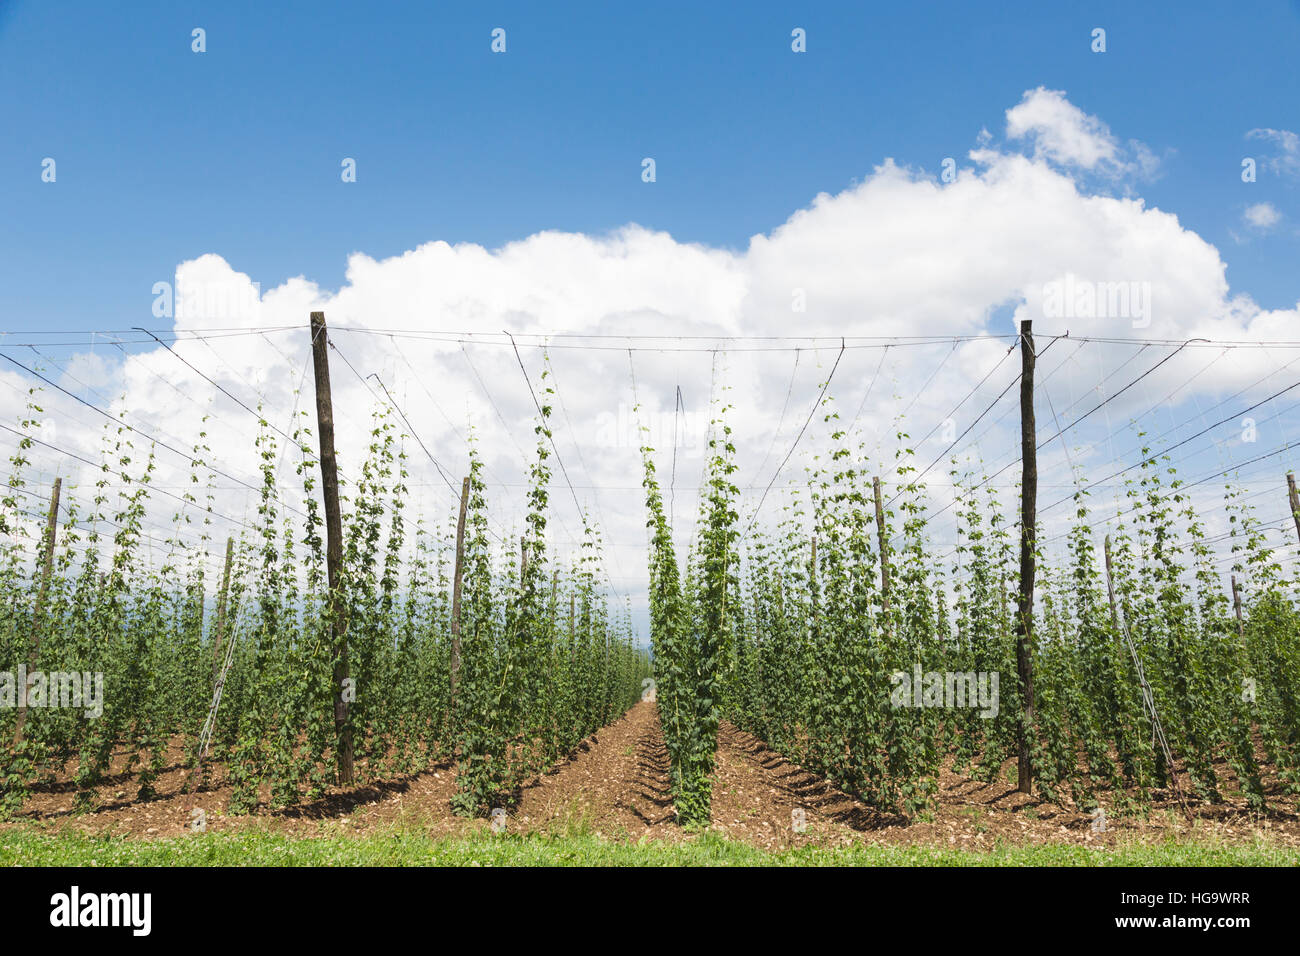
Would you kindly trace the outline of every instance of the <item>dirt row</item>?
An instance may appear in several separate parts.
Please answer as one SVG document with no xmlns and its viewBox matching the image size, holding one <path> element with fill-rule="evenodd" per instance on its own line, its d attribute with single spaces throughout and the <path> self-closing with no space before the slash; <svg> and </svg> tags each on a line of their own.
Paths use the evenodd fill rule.
<svg viewBox="0 0 1300 956">
<path fill-rule="evenodd" d="M 882 814 L 831 786 L 826 780 L 786 760 L 755 738 L 724 722 L 720 731 L 712 805 L 712 828 L 731 838 L 773 850 L 810 843 L 831 847 L 856 842 L 946 845 L 977 849 L 1004 843 L 1070 843 L 1107 846 L 1124 839 L 1157 839 L 1194 830 L 1198 839 L 1247 844 L 1262 836 L 1282 845 L 1300 846 L 1300 819 L 1293 810 L 1274 810 L 1261 819 L 1231 805 L 1204 809 L 1193 825 L 1173 810 L 1156 810 L 1144 819 L 1109 819 L 1104 831 L 1095 830 L 1092 816 L 1019 794 L 1005 779 L 991 785 L 944 771 L 933 811 L 911 821 Z M 177 744 L 157 785 L 158 798 L 144 803 L 133 800 L 134 786 L 123 759 L 99 790 L 100 809 L 88 814 L 73 813 L 74 785 L 62 778 L 34 793 L 17 819 L 0 829 L 22 826 L 152 838 L 185 835 L 201 812 L 208 831 L 262 828 L 304 836 L 328 833 L 362 834 L 398 827 L 440 836 L 485 827 L 486 822 L 456 817 L 449 808 L 456 782 L 451 764 L 405 778 L 334 791 L 319 801 L 282 811 L 229 815 L 229 786 L 188 793 Z M 507 824 L 512 831 L 540 831 L 559 834 L 597 833 L 614 840 L 681 840 L 689 836 L 676 824 L 669 792 L 668 759 L 654 703 L 638 703 L 625 716 L 583 743 L 574 755 L 548 774 L 526 784 Z"/>
</svg>

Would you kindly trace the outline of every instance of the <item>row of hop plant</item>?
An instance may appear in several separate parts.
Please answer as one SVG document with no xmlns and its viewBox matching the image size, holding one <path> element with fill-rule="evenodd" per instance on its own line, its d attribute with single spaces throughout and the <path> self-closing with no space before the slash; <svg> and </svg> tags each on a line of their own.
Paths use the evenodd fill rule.
<svg viewBox="0 0 1300 956">
<path fill-rule="evenodd" d="M 598 535 L 586 522 L 581 558 L 563 568 L 546 548 L 548 405 L 537 423 L 538 448 L 524 532 L 516 548 L 492 542 L 482 466 L 471 441 L 458 668 L 453 666 L 453 584 L 457 514 L 433 527 L 407 517 L 407 459 L 387 408 L 376 409 L 367 455 L 351 488 L 344 488 L 343 571 L 331 614 L 316 463 L 305 422 L 283 448 L 263 420 L 256 440 L 262 480 L 256 518 L 235 544 L 223 614 L 213 611 L 223 584 L 204 572 L 214 560 L 215 494 L 205 434 L 194 447 L 189 492 L 179 497 L 161 559 L 147 532 L 156 466 L 153 449 L 137 450 L 129 426 L 105 426 L 102 474 L 88 503 L 65 493 L 43 611 L 35 614 L 45 548 L 23 516 L 35 490 L 27 482 L 41 410 L 34 390 L 0 509 L 0 672 L 33 662 L 40 671 L 103 673 L 103 714 L 96 720 L 69 708 L 30 708 L 19 740 L 16 709 L 0 708 L 0 816 L 16 813 L 30 792 L 71 767 L 79 810 L 94 809 L 101 785 L 134 781 L 140 799 L 151 799 L 169 760 L 179 759 L 194 787 L 218 783 L 210 767 L 225 766 L 233 813 L 254 811 L 267 789 L 274 809 L 316 799 L 335 783 L 337 754 L 344 732 L 353 740 L 358 783 L 415 773 L 453 760 L 457 764 L 456 810 L 473 815 L 510 802 L 524 780 L 543 771 L 638 700 L 650 671 L 649 655 L 635 645 L 627 609 L 610 610 Z M 335 623 L 346 635 L 349 663 L 346 724 L 335 724 Z M 276 482 L 281 457 L 293 453 L 305 511 L 297 510 Z M 199 762 L 199 739 L 223 673 L 221 698 L 207 756 Z"/>
<path fill-rule="evenodd" d="M 927 535 L 928 498 L 901 430 L 880 534 L 867 450 L 852 443 L 831 404 L 825 416 L 830 449 L 816 457 L 771 526 L 738 520 L 731 429 L 716 420 L 698 529 L 682 581 L 649 447 L 643 450 L 651 542 L 651 627 L 659 685 L 659 709 L 671 760 L 674 801 L 681 822 L 706 825 L 719 720 L 727 719 L 886 814 L 914 816 L 933 808 L 941 766 L 993 782 L 1015 753 L 1024 718 L 1015 654 L 1018 526 L 985 474 L 952 465 L 958 501 L 958 546 L 943 560 Z M 1112 603 L 1089 493 L 1080 476 L 1066 547 L 1049 561 L 1040 537 L 1032 661 L 1036 697 L 1032 725 L 1025 727 L 1035 784 L 1046 798 L 1090 811 L 1105 799 L 1112 811 L 1142 812 L 1177 783 L 1190 805 L 1240 793 L 1255 810 L 1300 795 L 1300 618 L 1295 589 L 1238 487 L 1224 485 L 1233 571 L 1242 585 L 1243 619 L 1235 614 L 1220 558 L 1207 541 L 1203 522 L 1168 459 L 1144 449 L 1141 469 L 1124 487 L 1111 546 L 1115 597 Z M 997 708 L 899 705 L 897 674 L 998 674 Z M 1176 766 L 1171 769 L 1156 738 L 1139 667 Z M 889 572 L 888 594 L 882 578 L 882 540 Z"/>
</svg>

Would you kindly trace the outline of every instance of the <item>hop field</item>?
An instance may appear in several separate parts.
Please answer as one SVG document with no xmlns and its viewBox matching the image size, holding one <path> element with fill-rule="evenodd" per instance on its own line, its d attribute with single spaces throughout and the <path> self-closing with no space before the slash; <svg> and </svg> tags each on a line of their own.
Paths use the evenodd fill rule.
<svg viewBox="0 0 1300 956">
<path fill-rule="evenodd" d="M 457 514 L 409 516 L 409 442 L 433 460 L 386 386 L 376 396 L 367 452 L 354 479 L 331 499 L 327 447 L 301 411 L 285 430 L 260 414 L 254 444 L 262 467 L 255 514 L 220 548 L 205 433 L 189 448 L 189 485 L 180 496 L 154 485 L 159 443 L 122 417 L 105 416 L 99 481 L 88 491 L 32 483 L 29 455 L 41 447 L 39 386 L 33 385 L 6 488 L 0 591 L 0 662 L 42 687 L 0 708 L 4 812 L 19 828 L 82 825 L 151 836 L 240 828 L 242 818 L 288 827 L 364 817 L 363 833 L 399 819 L 450 837 L 500 807 L 514 829 L 552 833 L 578 820 L 602 836 L 675 840 L 711 828 L 769 850 L 960 835 L 968 847 L 1040 841 L 1115 846 L 1113 837 L 1229 840 L 1252 833 L 1292 845 L 1300 780 L 1300 617 L 1285 564 L 1232 480 L 1223 484 L 1231 574 L 1168 457 L 1147 447 L 1124 479 L 1122 504 L 1102 537 L 1082 474 L 1069 500 L 1074 520 L 1051 556 L 988 479 L 955 456 L 919 470 L 905 432 L 891 468 L 875 462 L 838 419 L 830 370 L 806 422 L 823 440 L 801 478 L 741 515 L 730 406 L 715 400 L 694 538 L 680 563 L 651 445 L 641 448 L 648 542 L 650 649 L 639 648 L 630 614 L 613 599 L 596 524 L 585 520 L 580 558 L 564 562 L 548 540 L 555 390 L 547 360 L 535 397 L 535 445 L 520 534 L 502 534 L 490 519 L 483 465 L 471 438 Z M 935 547 L 927 472 L 948 465 L 958 537 L 950 550 Z M 148 522 L 161 506 L 173 510 L 160 542 Z M 279 478 L 288 461 L 299 479 L 292 496 Z M 1024 560 L 1038 580 L 1026 601 Z"/>
</svg>

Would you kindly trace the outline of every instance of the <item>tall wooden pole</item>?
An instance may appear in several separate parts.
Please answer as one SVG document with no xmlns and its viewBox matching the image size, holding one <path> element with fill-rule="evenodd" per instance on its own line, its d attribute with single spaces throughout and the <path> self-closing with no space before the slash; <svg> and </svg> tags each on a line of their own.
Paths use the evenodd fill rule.
<svg viewBox="0 0 1300 956">
<path fill-rule="evenodd" d="M 1022 373 L 1020 387 L 1022 446 L 1022 490 L 1019 599 L 1016 626 L 1016 659 L 1023 709 L 1018 738 L 1018 791 L 1027 795 L 1032 790 L 1032 772 L 1030 758 L 1030 734 L 1034 732 L 1034 689 L 1031 650 L 1033 639 L 1033 609 L 1035 574 L 1036 503 L 1037 495 L 1036 427 L 1034 404 L 1034 376 L 1036 357 L 1031 320 L 1021 322 Z"/>
<path fill-rule="evenodd" d="M 451 630 L 452 638 L 450 660 L 450 699 L 453 712 L 455 708 L 458 678 L 461 661 L 461 613 L 464 558 L 464 543 L 468 501 L 470 489 L 470 477 L 464 477 L 462 484 L 457 530 L 453 585 Z"/>
<path fill-rule="evenodd" d="M 881 483 L 879 477 L 873 477 L 873 486 L 875 513 L 878 535 L 881 575 L 882 597 L 882 612 L 887 618 L 890 610 L 890 570 L 888 552 L 888 542 L 882 496 Z"/>
<path fill-rule="evenodd" d="M 810 622 L 810 636 L 815 645 L 819 632 L 817 621 L 817 616 L 819 612 L 819 597 L 817 589 L 817 539 L 815 535 L 811 539 L 811 547 L 809 571 L 811 617 Z"/>
<path fill-rule="evenodd" d="M 571 650 L 571 660 L 576 660 L 577 643 L 576 638 L 575 603 L 575 595 L 572 589 L 570 594 L 569 621 L 569 630 Z"/>
<path fill-rule="evenodd" d="M 353 779 L 353 743 L 344 684 L 349 678 L 349 660 L 341 590 L 342 536 L 333 415 L 328 356 L 328 335 L 323 311 L 310 314 L 322 486 L 326 524 L 326 558 L 329 589 L 329 610 L 334 657 L 334 710 L 336 734 L 338 743 L 337 765 L 339 785 L 349 785 Z"/>
<path fill-rule="evenodd" d="M 556 659 L 559 636 L 559 627 L 557 598 L 558 580 L 558 566 L 553 571 L 549 602 L 548 606 L 550 617 L 556 632 L 556 639 L 551 648 L 550 655 L 552 664 Z"/>
<path fill-rule="evenodd" d="M 1240 639 L 1243 647 L 1245 638 L 1242 603 L 1240 587 L 1237 580 L 1236 575 L 1231 575 L 1231 584 L 1234 610 Z"/>
<path fill-rule="evenodd" d="M 233 553 L 233 537 L 229 537 L 227 541 L 221 587 L 217 600 L 215 630 L 213 644 L 213 682 L 216 682 L 221 659 L 221 651 L 224 639 L 228 597 Z"/>
<path fill-rule="evenodd" d="M 56 538 L 58 509 L 61 492 L 61 477 L 56 477 L 52 489 L 42 556 L 42 562 L 39 585 L 32 612 L 30 640 L 27 668 L 29 674 L 36 669 L 43 632 L 43 619 L 53 561 Z M 16 687 L 18 707 L 13 742 L 14 749 L 22 744 L 27 709 L 27 686 Z"/>
<path fill-rule="evenodd" d="M 1294 472 L 1288 472 L 1287 477 L 1290 507 L 1295 521 L 1298 537 L 1300 537 L 1300 493 L 1297 492 L 1297 486 Z"/>
<path fill-rule="evenodd" d="M 1113 583 L 1111 538 L 1107 534 L 1104 540 L 1104 558 L 1109 600 L 1113 626 L 1118 632 L 1120 625 L 1117 601 Z"/>
<path fill-rule="evenodd" d="M 197 624 L 197 634 L 201 636 L 204 632 L 204 628 L 206 621 L 206 595 L 204 586 L 200 582 L 196 592 L 198 617 Z"/>
</svg>

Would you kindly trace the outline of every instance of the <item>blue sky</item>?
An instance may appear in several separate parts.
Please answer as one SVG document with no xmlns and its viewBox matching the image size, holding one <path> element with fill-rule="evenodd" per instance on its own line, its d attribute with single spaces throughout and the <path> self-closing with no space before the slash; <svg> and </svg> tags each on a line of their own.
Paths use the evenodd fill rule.
<svg viewBox="0 0 1300 956">
<path fill-rule="evenodd" d="M 1005 111 L 1034 86 L 1065 90 L 1073 104 L 1105 121 L 1119 140 L 1140 139 L 1161 159 L 1160 175 L 1138 193 L 1220 248 L 1233 292 L 1247 292 L 1266 308 L 1290 307 L 1299 299 L 1296 180 L 1262 174 L 1254 185 L 1240 182 L 1240 158 L 1263 150 L 1243 137 L 1252 128 L 1300 129 L 1300 5 L 1267 1 L 1245 11 L 1216 4 L 725 4 L 211 3 L 49 4 L 0 0 L 0 330 L 87 330 L 153 325 L 151 287 L 183 261 L 213 251 L 268 289 L 297 274 L 337 289 L 350 252 L 389 257 L 434 239 L 497 246 L 549 228 L 601 234 L 629 222 L 667 231 L 676 239 L 744 250 L 751 235 L 771 231 L 821 191 L 842 191 L 886 158 L 936 173 L 943 156 L 964 157 L 982 126 L 1000 132 Z M 1267 201 L 1284 214 L 1283 227 L 1259 236 L 1241 229 L 1243 207 Z M 1090 30 L 1107 29 L 1107 53 L 1090 52 Z M 807 29 L 807 54 L 789 50 L 793 27 Z M 343 157 L 357 159 L 358 182 L 340 182 Z M 507 53 L 490 52 L 490 30 L 507 30 Z M 190 52 L 193 27 L 207 30 L 207 53 Z M 656 159 L 657 182 L 641 182 L 641 159 Z M 57 183 L 40 181 L 45 156 L 57 161 Z"/>
<path fill-rule="evenodd" d="M 0 418 L 17 419 L 32 381 L 14 362 L 40 364 L 60 386 L 44 390 L 40 480 L 65 475 L 70 492 L 94 486 L 101 421 L 82 402 L 123 415 L 149 437 L 186 449 L 205 428 L 222 474 L 217 508 L 235 526 L 258 476 L 252 405 L 286 428 L 306 405 L 307 312 L 326 309 L 339 362 L 333 380 L 344 474 L 365 455 L 377 375 L 421 432 L 408 483 L 421 513 L 452 515 L 454 490 L 422 446 L 463 475 L 469 425 L 481 441 L 495 523 L 506 541 L 521 525 L 544 341 L 561 412 L 556 439 L 577 488 L 552 487 L 556 547 L 576 551 L 581 507 L 604 529 L 613 577 L 643 615 L 645 529 L 639 487 L 641 433 L 628 431 L 638 402 L 677 500 L 675 533 L 687 544 L 712 398 L 732 401 L 744 510 L 768 501 L 767 519 L 825 445 L 826 427 L 805 430 L 842 335 L 881 337 L 848 350 L 830 393 L 887 481 L 905 422 L 938 509 L 954 497 L 944 455 L 998 473 L 1001 494 L 1013 495 L 1019 446 L 1013 400 L 997 405 L 1016 372 L 998 335 L 1033 315 L 1039 336 L 1075 335 L 1045 360 L 1037 394 L 1043 438 L 1105 396 L 1107 403 L 1039 456 L 1046 535 L 1059 542 L 1079 468 L 1116 518 L 1125 475 L 1147 437 L 1172 450 L 1220 549 L 1229 546 L 1219 471 L 1235 468 L 1277 542 L 1294 541 L 1278 482 L 1300 459 L 1294 431 L 1300 374 L 1300 0 L 1255 3 L 1248 14 L 1216 4 L 571 4 L 137 3 L 115 6 L 0 1 L 0 355 Z M 117 348 L 86 332 L 173 325 L 155 314 L 155 283 L 174 280 L 187 303 L 174 353 L 148 342 Z M 1077 274 L 1084 289 L 1124 286 L 1144 307 L 1049 313 L 1049 296 Z M 761 352 L 694 341 L 697 337 L 826 336 Z M 587 336 L 662 335 L 632 356 L 620 345 L 540 335 L 560 330 Z M 159 486 L 184 486 L 190 460 L 184 451 L 161 456 Z M 507 329 L 523 339 L 521 360 L 504 339 L 465 341 L 458 333 Z M 951 510 L 930 528 L 942 560 L 956 533 Z M 947 156 L 961 167 L 955 183 L 938 179 Z M 1242 182 L 1241 161 L 1257 158 L 1257 182 Z M 791 51 L 793 29 L 806 30 L 807 53 Z M 491 52 L 493 29 L 506 30 L 506 53 Z M 642 181 L 642 158 L 656 160 L 656 182 Z M 356 160 L 357 182 L 341 180 L 343 159 Z M 193 29 L 206 30 L 206 52 L 191 51 Z M 1092 52 L 1093 29 L 1106 30 L 1106 52 Z M 678 390 L 692 427 L 679 435 Z M 56 181 L 42 182 L 44 159 L 56 162 Z"/>
</svg>

